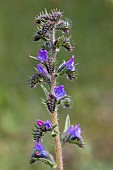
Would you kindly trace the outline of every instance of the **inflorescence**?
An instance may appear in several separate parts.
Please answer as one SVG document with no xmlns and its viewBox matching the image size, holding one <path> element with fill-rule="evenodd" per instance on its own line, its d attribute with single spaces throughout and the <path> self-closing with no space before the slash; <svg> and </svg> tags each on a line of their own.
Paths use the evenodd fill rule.
<svg viewBox="0 0 113 170">
<path fill-rule="evenodd" d="M 75 62 L 75 58 L 74 54 L 68 61 L 63 61 L 58 67 L 58 64 L 54 58 L 53 56 L 53 52 L 57 54 L 60 50 L 62 48 L 66 49 L 67 51 L 72 52 L 73 50 L 73 46 L 70 40 L 72 40 L 67 36 L 70 31 L 70 25 L 71 22 L 63 17 L 63 13 L 56 9 L 48 13 L 46 9 L 45 12 L 43 12 L 36 16 L 35 21 L 37 25 L 37 30 L 33 37 L 33 40 L 41 43 L 41 48 L 38 52 L 37 57 L 29 56 L 37 61 L 37 63 L 34 74 L 28 78 L 28 83 L 30 88 L 35 88 L 40 84 L 44 92 L 46 97 L 43 101 L 49 113 L 53 116 L 54 112 L 58 110 L 61 105 L 64 108 L 68 108 L 72 107 L 72 100 L 70 96 L 68 96 L 63 85 L 54 86 L 53 91 L 51 91 L 52 85 L 52 76 L 54 76 L 57 82 L 57 78 L 64 76 L 68 79 L 72 81 L 76 78 L 76 74 L 75 74 L 77 71 L 76 67 L 78 63 L 76 65 Z M 56 168 L 56 164 L 54 160 L 52 155 L 45 149 L 42 143 L 45 135 L 49 132 L 51 132 L 51 134 L 54 138 L 57 134 L 57 131 L 55 134 L 55 127 L 58 125 L 52 124 L 50 120 L 46 120 L 45 122 L 41 120 L 37 120 L 35 125 L 35 129 L 33 131 L 34 150 L 30 158 L 30 163 L 34 163 L 38 161 L 41 161 L 47 164 L 52 168 Z M 70 125 L 70 120 L 69 116 L 67 116 L 64 130 L 61 135 L 61 142 L 63 147 L 66 143 L 70 143 L 75 144 L 82 148 L 84 147 L 83 132 L 80 128 L 80 124 L 74 125 Z M 61 33 L 61 36 L 57 37 L 56 35 L 54 42 L 52 39 L 53 29 L 54 33 L 59 32 Z"/>
</svg>

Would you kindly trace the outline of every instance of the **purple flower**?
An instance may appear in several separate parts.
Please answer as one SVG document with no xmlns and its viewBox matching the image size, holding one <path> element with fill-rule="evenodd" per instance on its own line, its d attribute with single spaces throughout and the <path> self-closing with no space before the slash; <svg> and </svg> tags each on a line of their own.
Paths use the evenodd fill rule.
<svg viewBox="0 0 113 170">
<path fill-rule="evenodd" d="M 48 120 L 44 122 L 44 126 L 46 127 L 46 130 L 48 130 L 52 129 L 53 126 L 52 123 Z"/>
<path fill-rule="evenodd" d="M 35 143 L 34 150 L 35 148 L 36 153 L 35 153 L 40 159 L 40 157 L 43 158 L 48 158 L 49 154 L 45 149 L 43 145 L 41 144 L 43 143 Z"/>
<path fill-rule="evenodd" d="M 34 148 L 36 151 L 40 152 L 44 150 L 45 150 L 45 149 L 41 142 L 39 143 L 36 142 Z"/>
<path fill-rule="evenodd" d="M 81 134 L 82 134 L 80 127 L 80 124 L 78 124 L 74 127 L 73 125 L 73 127 L 70 131 L 70 139 L 74 139 L 78 138 L 81 139 L 82 138 Z M 68 130 L 69 130 L 69 129 L 68 128 Z"/>
<path fill-rule="evenodd" d="M 37 161 L 41 161 L 49 165 L 51 166 L 49 167 L 56 168 L 56 164 L 54 160 L 52 155 L 46 150 L 45 149 L 43 145 L 41 144 L 43 143 L 35 143 L 34 150 L 34 151 L 31 156 L 30 159 L 29 163 L 32 164 L 30 163 L 35 163 Z"/>
<path fill-rule="evenodd" d="M 47 76 L 48 74 L 47 70 L 41 65 L 43 64 L 37 64 L 37 68 L 38 72 L 42 73 Z"/>
<path fill-rule="evenodd" d="M 74 125 L 71 125 L 66 132 L 66 135 L 70 136 L 70 133 L 71 135 L 74 129 Z"/>
<path fill-rule="evenodd" d="M 44 126 L 45 127 L 47 131 L 52 129 L 53 125 L 49 120 L 47 120 L 44 122 L 41 120 L 37 120 L 37 122 L 35 122 L 39 125 L 37 126 Z"/>
<path fill-rule="evenodd" d="M 69 127 L 63 136 L 62 140 L 64 144 L 67 142 L 71 143 L 76 144 L 80 147 L 83 148 L 85 144 L 84 143 L 82 135 L 82 132 L 80 128 L 80 124 L 75 125 L 77 126 L 72 125 Z"/>
<path fill-rule="evenodd" d="M 74 60 L 74 54 L 71 59 L 63 64 L 63 66 L 66 66 L 67 68 L 67 70 L 74 71 L 75 71 Z"/>
<path fill-rule="evenodd" d="M 57 99 L 58 100 L 59 100 L 65 96 L 66 94 L 66 92 L 64 90 L 64 85 L 59 85 L 61 86 L 56 86 L 54 89 L 54 95 Z"/>
<path fill-rule="evenodd" d="M 48 58 L 48 54 L 47 50 L 43 49 L 41 49 L 38 51 L 38 55 L 37 58 L 41 63 L 47 60 Z"/>
<path fill-rule="evenodd" d="M 44 125 L 44 122 L 41 120 L 37 120 L 37 124 L 40 126 Z"/>
</svg>

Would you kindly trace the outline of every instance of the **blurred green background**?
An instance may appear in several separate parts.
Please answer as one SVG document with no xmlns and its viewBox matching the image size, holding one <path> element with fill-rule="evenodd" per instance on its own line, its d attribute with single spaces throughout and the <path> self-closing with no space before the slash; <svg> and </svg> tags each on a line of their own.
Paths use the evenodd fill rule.
<svg viewBox="0 0 113 170">
<path fill-rule="evenodd" d="M 64 124 L 64 120 L 67 114 L 70 114 L 72 124 L 80 123 L 86 134 L 86 145 L 85 149 L 81 149 L 73 145 L 68 145 L 63 148 L 64 158 L 64 164 L 65 170 L 109 170 L 113 169 L 113 89 L 113 0 L 43 0 L 0 0 L 0 82 L 0 170 L 35 170 L 39 169 L 44 170 L 49 170 L 50 168 L 40 163 L 33 165 L 28 165 L 29 156 L 32 151 L 33 143 L 31 133 L 36 119 L 50 119 L 50 116 L 44 107 L 41 103 L 40 98 L 45 96 L 40 86 L 34 90 L 27 87 L 27 77 L 34 72 L 35 61 L 29 58 L 29 54 L 36 56 L 39 48 L 38 43 L 32 41 L 32 36 L 35 31 L 36 27 L 33 20 L 38 13 L 46 8 L 48 10 L 55 8 L 61 9 L 66 17 L 72 19 L 72 35 L 75 40 L 75 49 L 74 54 L 76 57 L 76 62 L 80 63 L 78 67 L 79 75 L 77 80 L 73 83 L 72 83 L 64 78 L 59 80 L 59 84 L 64 83 L 67 93 L 72 96 L 74 104 L 73 108 L 69 110 L 60 109 L 60 128 L 62 131 Z M 46 136 L 44 142 L 47 149 L 54 155 L 54 144 L 50 136 Z M 60 63 L 63 59 L 67 60 L 73 55 L 63 50 L 57 56 Z"/>
</svg>

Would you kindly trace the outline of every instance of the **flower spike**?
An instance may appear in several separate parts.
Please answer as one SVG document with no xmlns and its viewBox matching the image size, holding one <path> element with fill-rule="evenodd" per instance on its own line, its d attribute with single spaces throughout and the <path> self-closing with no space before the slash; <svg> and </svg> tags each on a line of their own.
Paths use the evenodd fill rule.
<svg viewBox="0 0 113 170">
<path fill-rule="evenodd" d="M 85 143 L 84 142 L 82 135 L 82 132 L 80 128 L 80 124 L 75 125 L 77 126 L 72 125 L 66 130 L 68 131 L 66 131 L 62 134 L 61 139 L 63 145 L 68 142 L 72 144 L 77 144 L 79 147 L 84 148 Z"/>
<path fill-rule="evenodd" d="M 28 83 L 31 88 L 35 88 L 39 83 L 42 88 L 45 94 L 45 99 L 42 99 L 42 103 L 45 105 L 52 117 L 52 122 L 49 120 L 43 121 L 39 119 L 35 122 L 35 127 L 32 132 L 34 145 L 33 149 L 33 153 L 31 155 L 29 163 L 32 164 L 40 161 L 48 165 L 52 168 L 56 168 L 58 165 L 59 170 L 63 169 L 62 146 L 67 143 L 75 144 L 82 148 L 84 147 L 83 132 L 80 127 L 80 124 L 75 125 L 71 125 L 69 115 L 67 117 L 65 123 L 65 127 L 63 132 L 61 136 L 60 136 L 58 116 L 60 114 L 57 112 L 61 105 L 64 108 L 71 108 L 73 103 L 71 97 L 67 95 L 63 85 L 57 85 L 57 78 L 65 75 L 70 80 L 75 80 L 76 67 L 74 54 L 68 61 L 64 61 L 64 62 L 58 66 L 57 56 L 57 52 L 59 52 L 63 47 L 66 51 L 71 52 L 73 51 L 73 40 L 71 40 L 71 36 L 65 36 L 69 33 L 70 29 L 71 22 L 67 19 L 63 17 L 63 13 L 60 10 L 54 9 L 49 12 L 45 9 L 45 12 L 41 12 L 40 14 L 35 17 L 35 22 L 38 26 L 36 32 L 34 33 L 33 40 L 40 43 L 41 50 L 40 48 L 36 57 L 30 56 L 32 58 L 36 60 L 37 64 L 37 68 L 35 68 L 36 72 L 29 78 Z M 52 155 L 46 150 L 42 143 L 45 136 L 49 131 L 55 139 L 56 155 L 56 159 L 57 165 L 55 162 Z"/>
</svg>

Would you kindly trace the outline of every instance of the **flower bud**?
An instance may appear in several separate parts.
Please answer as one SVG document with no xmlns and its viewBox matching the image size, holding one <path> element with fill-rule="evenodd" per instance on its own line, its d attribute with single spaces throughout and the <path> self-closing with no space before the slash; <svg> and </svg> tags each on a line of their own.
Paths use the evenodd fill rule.
<svg viewBox="0 0 113 170">
<path fill-rule="evenodd" d="M 46 102 L 48 110 L 51 112 L 49 113 L 54 113 L 56 106 L 57 100 L 55 96 L 51 94 L 49 94 L 49 96 Z"/>
</svg>

